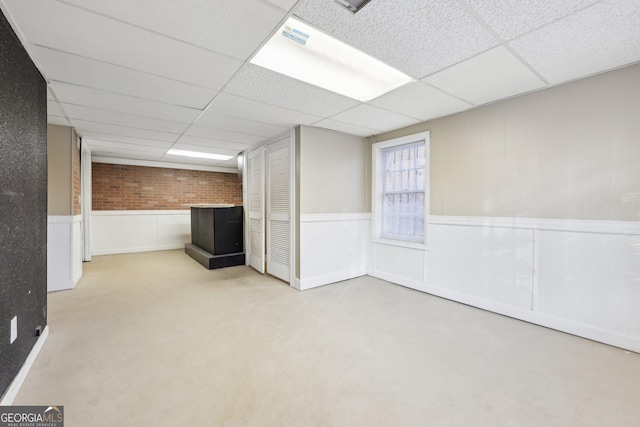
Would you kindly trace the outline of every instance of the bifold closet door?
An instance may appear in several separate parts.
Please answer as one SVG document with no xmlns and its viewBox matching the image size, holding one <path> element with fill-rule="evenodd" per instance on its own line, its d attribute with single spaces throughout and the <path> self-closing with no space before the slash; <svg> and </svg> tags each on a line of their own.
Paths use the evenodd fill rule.
<svg viewBox="0 0 640 427">
<path fill-rule="evenodd" d="M 264 191 L 265 185 L 264 174 L 265 170 L 264 165 L 264 149 L 260 148 L 249 153 L 248 160 L 248 188 L 249 204 L 248 208 L 249 226 L 249 240 L 248 244 L 249 254 L 249 265 L 261 273 L 265 273 L 265 220 L 264 216 L 265 202 Z"/>
<path fill-rule="evenodd" d="M 267 146 L 266 155 L 266 161 L 267 171 L 266 176 L 267 202 L 266 206 L 267 214 L 267 273 L 286 281 L 290 282 L 290 269 L 291 251 L 290 232 L 291 220 L 290 216 L 291 200 L 291 189 L 290 180 L 291 176 L 290 149 L 290 138 L 288 137 Z"/>
</svg>

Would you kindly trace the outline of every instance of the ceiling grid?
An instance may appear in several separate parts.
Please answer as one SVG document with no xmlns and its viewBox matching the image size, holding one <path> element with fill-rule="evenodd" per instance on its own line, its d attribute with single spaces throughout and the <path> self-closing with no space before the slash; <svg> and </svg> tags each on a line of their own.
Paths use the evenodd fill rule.
<svg viewBox="0 0 640 427">
<path fill-rule="evenodd" d="M 48 82 L 48 123 L 75 127 L 97 156 L 106 157 L 232 167 L 235 160 L 188 159 L 165 154 L 170 148 L 231 155 L 261 144 L 298 125 L 312 125 L 365 137 L 425 121 L 640 62 L 640 2 L 632 0 L 542 0 L 528 3 L 518 0 L 406 0 L 401 2 L 373 0 L 355 15 L 330 0 L 136 0 L 0 0 L 0 6 Z M 415 81 L 363 103 L 251 64 L 252 59 L 291 16 L 411 76 Z"/>
</svg>

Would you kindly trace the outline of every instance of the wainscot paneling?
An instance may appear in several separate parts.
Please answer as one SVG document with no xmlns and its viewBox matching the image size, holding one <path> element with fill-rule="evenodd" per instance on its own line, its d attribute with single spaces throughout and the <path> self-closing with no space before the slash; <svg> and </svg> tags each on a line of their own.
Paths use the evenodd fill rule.
<svg viewBox="0 0 640 427">
<path fill-rule="evenodd" d="M 92 255 L 100 255 L 141 252 L 184 248 L 184 244 L 191 241 L 190 210 L 161 210 L 159 211 L 93 211 L 91 222 L 92 237 L 91 241 L 92 247 Z"/>
<path fill-rule="evenodd" d="M 373 240 L 370 247 L 369 274 L 392 282 L 470 305 L 627 349 L 640 352 L 640 311 L 637 307 L 640 296 L 640 222 L 560 220 L 506 218 L 431 216 L 428 229 L 428 244 L 425 250 L 386 245 Z"/>
<path fill-rule="evenodd" d="M 429 275 L 428 283 L 436 285 L 445 285 L 449 289 L 465 294 L 529 310 L 532 303 L 533 275 L 533 230 L 496 227 L 476 227 L 441 224 L 430 224 L 429 247 L 433 249 L 429 252 L 427 268 Z"/>
<path fill-rule="evenodd" d="M 541 231 L 538 235 L 538 280 L 535 298 L 535 310 L 555 317 L 569 319 L 579 324 L 605 331 L 610 331 L 624 336 L 640 338 L 640 310 L 638 306 L 640 302 L 640 236 L 573 232 Z"/>
<path fill-rule="evenodd" d="M 300 240 L 300 277 L 292 285 L 301 290 L 308 289 L 364 275 L 367 269 L 367 243 L 370 233 L 369 229 L 370 213 L 341 213 L 337 214 L 311 214 L 301 215 Z"/>
<path fill-rule="evenodd" d="M 47 239 L 47 292 L 73 289 L 82 275 L 82 226 L 81 215 L 75 216 L 48 216 Z"/>
</svg>

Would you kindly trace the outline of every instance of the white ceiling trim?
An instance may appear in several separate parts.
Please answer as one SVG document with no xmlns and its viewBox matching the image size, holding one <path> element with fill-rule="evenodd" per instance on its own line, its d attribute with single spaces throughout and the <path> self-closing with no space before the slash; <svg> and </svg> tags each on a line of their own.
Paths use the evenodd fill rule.
<svg viewBox="0 0 640 427">
<path fill-rule="evenodd" d="M 130 159 L 99 156 L 92 156 L 92 162 L 97 163 L 102 163 L 126 165 L 141 166 L 163 168 L 175 169 L 192 170 L 207 171 L 237 174 L 237 169 L 222 167 L 190 164 L 160 161 L 153 161 Z"/>
</svg>

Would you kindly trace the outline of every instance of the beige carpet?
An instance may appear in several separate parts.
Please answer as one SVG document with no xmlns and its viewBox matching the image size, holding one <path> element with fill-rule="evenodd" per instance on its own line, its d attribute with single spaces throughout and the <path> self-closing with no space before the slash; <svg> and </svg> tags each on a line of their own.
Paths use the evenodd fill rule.
<svg viewBox="0 0 640 427">
<path fill-rule="evenodd" d="M 84 275 L 75 290 L 49 294 L 49 337 L 14 404 L 65 405 L 66 427 L 81 426 L 632 426 L 640 424 L 640 355 L 529 324 L 365 277 L 303 292 L 296 291 L 280 281 L 242 267 L 208 271 L 180 251 L 96 257 L 84 266 Z"/>
</svg>

